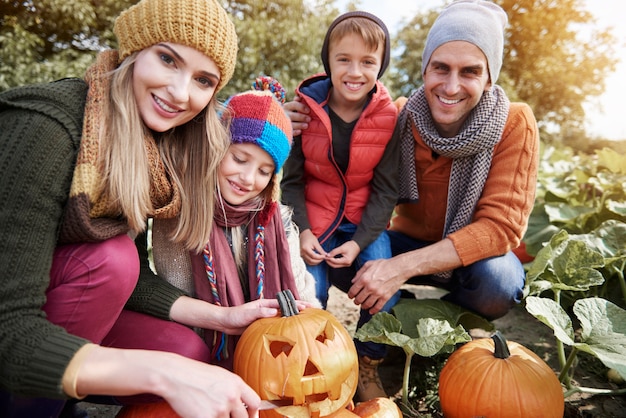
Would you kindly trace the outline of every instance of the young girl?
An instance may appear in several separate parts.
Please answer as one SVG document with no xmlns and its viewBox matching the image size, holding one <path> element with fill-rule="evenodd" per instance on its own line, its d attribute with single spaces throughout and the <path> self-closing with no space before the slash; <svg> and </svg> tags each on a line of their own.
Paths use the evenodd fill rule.
<svg viewBox="0 0 626 418">
<path fill-rule="evenodd" d="M 213 230 L 209 241 L 201 253 L 191 251 L 190 258 L 167 241 L 171 222 L 155 219 L 153 230 L 153 251 L 156 269 L 159 275 L 175 283 L 200 299 L 222 306 L 237 306 L 253 300 L 275 297 L 280 290 L 289 289 L 298 297 L 316 306 L 321 306 L 315 297 L 314 279 L 306 270 L 298 248 L 298 234 L 293 229 L 289 212 L 278 204 L 278 174 L 289 153 L 292 139 L 291 123 L 281 107 L 285 91 L 276 80 L 266 77 L 257 79 L 256 87 L 270 90 L 243 92 L 228 100 L 224 119 L 230 126 L 231 143 L 225 156 L 218 167 L 216 201 Z M 230 369 L 236 338 L 220 332 L 209 331 L 204 333 L 205 340 L 212 349 L 211 361 Z M 290 250 L 290 242 L 296 247 Z M 190 267 L 185 266 L 190 260 Z"/>
<path fill-rule="evenodd" d="M 120 49 L 103 51 L 83 79 L 65 79 L 53 83 L 14 89 L 0 94 L 0 165 L 3 177 L 0 194 L 0 417 L 57 417 L 68 398 L 81 398 L 90 394 L 122 396 L 149 393 L 165 398 L 181 416 L 236 417 L 255 416 L 260 399 L 240 378 L 226 370 L 197 361 L 208 356 L 204 341 L 187 343 L 189 334 L 198 336 L 183 323 L 233 334 L 241 332 L 254 319 L 276 315 L 277 302 L 272 298 L 227 308 L 194 299 L 150 273 L 145 262 L 140 274 L 140 258 L 132 238 L 145 231 L 148 217 L 176 219 L 175 242 L 200 252 L 209 239 L 213 222 L 214 196 L 205 192 L 216 188 L 215 170 L 229 143 L 227 131 L 217 116 L 218 106 L 215 95 L 233 76 L 238 42 L 232 21 L 217 0 L 142 0 L 118 16 L 114 28 Z M 163 338 L 149 350 L 123 350 L 129 337 L 151 342 L 155 334 L 141 332 L 158 328 Z M 119 316 L 125 306 L 144 313 L 129 319 Z M 127 334 L 117 332 L 120 321 L 129 329 Z"/>
</svg>

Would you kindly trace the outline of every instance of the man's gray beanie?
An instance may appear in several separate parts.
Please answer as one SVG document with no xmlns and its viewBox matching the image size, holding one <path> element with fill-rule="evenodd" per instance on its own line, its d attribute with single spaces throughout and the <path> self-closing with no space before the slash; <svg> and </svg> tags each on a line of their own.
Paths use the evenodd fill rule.
<svg viewBox="0 0 626 418">
<path fill-rule="evenodd" d="M 433 52 L 442 44 L 453 41 L 464 41 L 474 44 L 483 52 L 487 60 L 491 82 L 495 84 L 498 78 L 502 64 L 504 40 L 504 29 L 508 21 L 507 15 L 501 7 L 490 1 L 480 0 L 457 0 L 446 7 L 437 18 L 429 31 L 422 56 L 422 74 L 424 74 Z"/>
</svg>

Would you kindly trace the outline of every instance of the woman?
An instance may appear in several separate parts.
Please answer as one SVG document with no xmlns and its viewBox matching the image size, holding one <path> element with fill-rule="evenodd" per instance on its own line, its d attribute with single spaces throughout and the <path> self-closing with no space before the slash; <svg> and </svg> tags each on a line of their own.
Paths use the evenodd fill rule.
<svg viewBox="0 0 626 418">
<path fill-rule="evenodd" d="M 220 307 L 185 296 L 184 292 L 155 277 L 140 259 L 132 237 L 144 232 L 149 217 L 178 219 L 174 239 L 189 249 L 201 250 L 208 241 L 212 225 L 214 202 L 211 192 L 216 186 L 214 171 L 227 148 L 230 138 L 216 114 L 219 106 L 215 94 L 230 80 L 235 66 L 237 42 L 234 26 L 217 0 L 143 0 L 119 15 L 114 27 L 120 49 L 102 52 L 83 79 L 65 79 L 50 84 L 13 89 L 0 95 L 0 165 L 2 172 L 0 216 L 0 416 L 57 416 L 68 398 L 78 399 L 91 394 L 122 396 L 148 393 L 165 398 L 181 416 L 238 417 L 255 416 L 260 399 L 241 379 L 224 369 L 204 364 L 207 346 L 198 345 L 187 350 L 182 344 L 149 350 L 123 349 L 125 336 L 115 332 L 123 307 L 142 312 L 138 320 L 157 321 L 168 340 L 183 341 L 191 330 L 180 322 L 228 333 L 240 333 L 254 319 L 276 315 L 277 302 L 272 298 L 230 308 Z"/>
</svg>

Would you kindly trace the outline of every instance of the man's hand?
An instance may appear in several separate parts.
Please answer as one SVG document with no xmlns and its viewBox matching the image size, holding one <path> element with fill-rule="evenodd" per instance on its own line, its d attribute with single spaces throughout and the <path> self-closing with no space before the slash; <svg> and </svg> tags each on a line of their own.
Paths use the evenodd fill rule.
<svg viewBox="0 0 626 418">
<path fill-rule="evenodd" d="M 398 264 L 394 263 L 393 259 L 384 259 L 372 260 L 365 263 L 362 268 L 358 270 L 352 281 L 352 285 L 348 292 L 348 297 L 353 298 L 355 303 L 361 305 L 361 308 L 368 310 L 372 315 L 380 311 L 388 300 L 397 292 L 407 279 L 404 276 L 402 271 L 397 268 Z"/>
<path fill-rule="evenodd" d="M 304 104 L 301 100 L 300 96 L 296 96 L 293 101 L 288 102 L 284 103 L 283 107 L 286 113 L 292 122 L 293 136 L 301 135 L 302 131 L 303 130 L 308 128 L 308 124 L 311 119 L 308 115 L 310 111 L 309 107 Z"/>
<path fill-rule="evenodd" d="M 368 309 L 371 314 L 376 314 L 404 283 L 412 277 L 428 275 L 455 269 L 463 265 L 451 240 L 447 238 L 433 244 L 408 252 L 397 255 L 389 259 L 382 259 L 369 261 L 359 270 L 353 279 L 348 294 L 349 298 L 354 298 L 354 302 L 361 305 L 362 309 Z"/>
</svg>

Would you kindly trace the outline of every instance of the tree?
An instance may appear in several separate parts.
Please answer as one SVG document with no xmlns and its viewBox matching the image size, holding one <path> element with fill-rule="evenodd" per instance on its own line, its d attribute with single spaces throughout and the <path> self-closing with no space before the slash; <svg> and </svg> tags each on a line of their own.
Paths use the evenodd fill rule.
<svg viewBox="0 0 626 418">
<path fill-rule="evenodd" d="M 428 32 L 434 21 L 441 11 L 441 7 L 423 13 L 419 13 L 411 19 L 399 29 L 396 36 L 392 38 L 392 44 L 393 58 L 388 72 L 382 80 L 391 92 L 393 97 L 404 96 L 408 97 L 411 93 L 423 84 L 421 72 L 422 53 Z"/>
<path fill-rule="evenodd" d="M 63 77 L 82 76 L 87 68 L 93 61 L 97 52 L 107 47 L 116 48 L 116 40 L 112 31 L 115 18 L 125 9 L 138 0 L 21 0 L 0 0 L 0 91 L 15 86 L 30 83 L 48 81 Z M 236 92 L 248 89 L 258 75 L 270 75 L 278 79 L 286 89 L 288 98 L 292 98 L 297 83 L 307 76 L 323 69 L 319 55 L 326 30 L 333 18 L 338 14 L 337 9 L 332 6 L 335 0 L 246 0 L 242 1 L 221 1 L 234 20 L 239 39 L 239 54 L 233 79 L 220 94 L 220 98 L 224 98 Z"/>
<path fill-rule="evenodd" d="M 615 39 L 610 28 L 596 29 L 592 15 L 584 10 L 580 0 L 496 0 L 508 14 L 509 22 L 506 35 L 503 67 L 498 83 L 505 89 L 512 100 L 526 101 L 532 108 L 542 129 L 556 127 L 569 130 L 582 130 L 584 119 L 583 103 L 590 98 L 604 93 L 606 76 L 615 70 L 617 60 L 614 56 Z M 394 95 L 407 95 L 422 84 L 421 69 L 421 55 L 428 30 L 441 10 L 440 8 L 416 16 L 400 29 L 394 43 L 398 55 L 394 60 L 394 68 L 390 73 L 388 85 Z"/>
<path fill-rule="evenodd" d="M 616 41 L 610 29 L 597 29 L 592 15 L 584 9 L 581 0 L 500 0 L 499 2 L 509 15 L 509 23 L 503 68 L 511 87 L 521 99 L 532 107 L 541 126 L 555 125 L 582 129 L 585 115 L 582 104 L 592 96 L 598 96 L 604 92 L 606 76 L 615 70 L 617 62 L 614 45 Z"/>
<path fill-rule="evenodd" d="M 244 1 L 230 1 L 226 7 L 233 17 L 239 39 L 239 52 L 234 77 L 224 90 L 225 94 L 232 94 L 249 88 L 254 79 L 260 75 L 269 75 L 280 81 L 287 91 L 287 98 L 291 100 L 298 82 L 315 72 L 323 70 L 319 54 L 327 27 L 338 13 L 332 6 L 335 0 L 317 0 L 313 1 L 293 0 L 246 0 Z"/>
<path fill-rule="evenodd" d="M 97 51 L 107 46 L 116 45 L 112 31 L 114 18 L 123 10 L 136 1 L 130 0 L 104 0 L 96 2 L 87 0 L 0 0 L 0 90 L 27 83 L 42 82 L 69 76 L 82 76 L 86 68 L 92 61 Z"/>
</svg>

